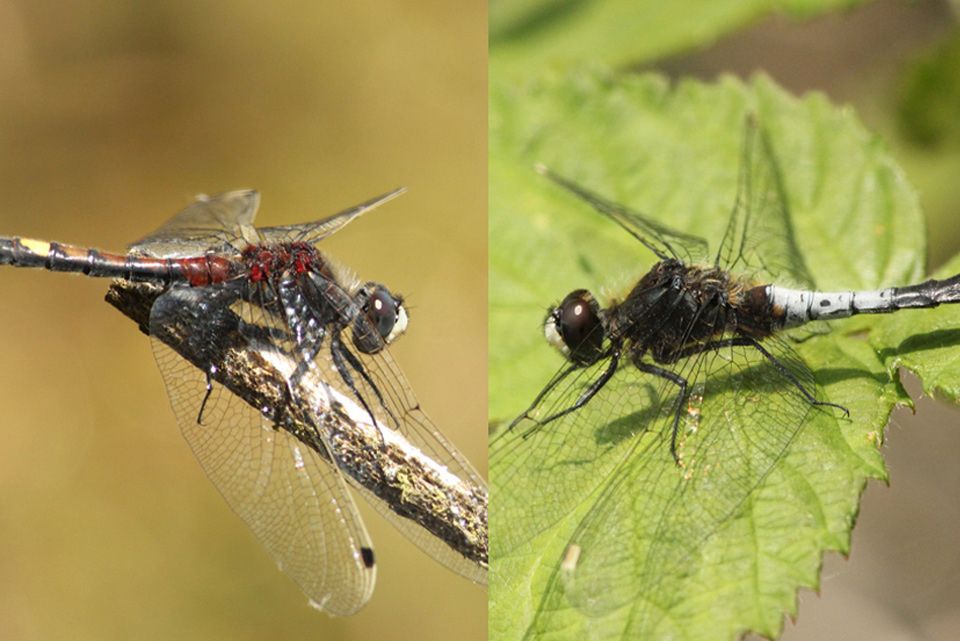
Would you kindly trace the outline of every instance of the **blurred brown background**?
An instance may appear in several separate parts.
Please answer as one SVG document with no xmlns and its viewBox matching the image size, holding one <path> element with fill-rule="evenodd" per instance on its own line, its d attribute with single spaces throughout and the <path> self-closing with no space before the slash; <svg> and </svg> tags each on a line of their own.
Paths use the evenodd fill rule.
<svg viewBox="0 0 960 641">
<path fill-rule="evenodd" d="M 851 104 L 870 129 L 878 132 L 917 190 L 928 223 L 929 269 L 934 270 L 960 250 L 960 52 L 959 4 L 941 0 L 875 0 L 858 8 L 799 23 L 774 17 L 698 52 L 656 65 L 672 76 L 689 75 L 711 78 L 726 71 L 745 76 L 760 68 L 795 93 L 823 91 L 835 102 Z M 898 409 L 886 433 L 885 453 L 891 484 L 869 483 L 863 498 L 849 560 L 832 553 L 825 557 L 820 596 L 802 590 L 797 623 L 787 622 L 783 641 L 916 641 L 960 639 L 960 503 L 957 499 L 960 482 L 960 411 L 924 397 L 916 380 L 907 376 L 907 389 L 918 402 L 916 414 Z"/>
<path fill-rule="evenodd" d="M 486 2 L 414 2 L 395 0 L 356 3 L 66 2 L 0 2 L 0 232 L 121 250 L 181 208 L 195 193 L 254 186 L 262 191 L 261 224 L 283 224 L 318 218 L 397 186 L 408 185 L 409 193 L 325 242 L 324 250 L 365 277 L 382 281 L 406 296 L 412 309 L 409 333 L 392 349 L 425 408 L 450 439 L 486 473 Z M 45 272 L 0 270 L 0 398 L 3 444 L 0 448 L 0 639 L 481 639 L 486 638 L 486 591 L 434 564 L 368 509 L 364 513 L 379 556 L 378 586 L 371 603 L 356 617 L 334 620 L 309 608 L 303 595 L 278 569 L 204 476 L 177 429 L 145 336 L 102 300 L 107 282 Z"/>
</svg>

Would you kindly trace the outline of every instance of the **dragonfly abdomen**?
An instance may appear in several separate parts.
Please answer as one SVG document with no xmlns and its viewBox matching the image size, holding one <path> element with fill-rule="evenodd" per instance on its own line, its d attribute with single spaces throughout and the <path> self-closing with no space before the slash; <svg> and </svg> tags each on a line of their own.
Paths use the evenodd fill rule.
<svg viewBox="0 0 960 641">
<path fill-rule="evenodd" d="M 823 292 L 808 290 L 796 290 L 769 284 L 765 289 L 773 314 L 784 328 L 794 327 L 815 320 L 829 320 L 848 317 L 860 313 L 890 313 L 901 309 L 920 308 L 931 308 L 944 304 L 960 302 L 960 274 L 943 280 L 930 280 L 914 285 L 876 290 L 833 292 Z"/>
<path fill-rule="evenodd" d="M 0 238 L 0 265 L 45 269 L 53 271 L 73 272 L 95 277 L 118 278 L 130 281 L 168 283 L 185 281 L 194 286 L 200 286 L 225 280 L 231 276 L 230 263 L 226 258 L 213 255 L 176 259 L 148 256 L 115 254 L 73 245 L 27 238 Z"/>
</svg>

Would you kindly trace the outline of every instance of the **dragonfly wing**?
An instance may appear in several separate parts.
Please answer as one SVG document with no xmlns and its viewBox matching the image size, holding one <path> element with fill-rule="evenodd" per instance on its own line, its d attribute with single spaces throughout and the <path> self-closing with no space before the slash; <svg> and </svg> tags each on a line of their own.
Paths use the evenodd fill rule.
<svg viewBox="0 0 960 641">
<path fill-rule="evenodd" d="M 608 359 L 576 370 L 564 377 L 565 368 L 554 377 L 553 386 L 523 420 L 495 435 L 490 444 L 490 477 L 495 480 L 496 509 L 491 519 L 491 557 L 499 559 L 524 551 L 527 543 L 569 517 L 585 499 L 604 483 L 625 457 L 630 456 L 657 415 L 659 394 L 673 392 L 657 390 L 658 381 L 640 373 L 631 363 L 621 363 L 611 379 L 584 407 L 542 425 L 536 423 L 573 406 L 613 363 Z"/>
<path fill-rule="evenodd" d="M 766 282 L 782 282 L 790 285 L 811 288 L 815 286 L 796 241 L 781 172 L 768 134 L 751 115 L 745 119 L 737 193 L 729 221 L 715 261 L 718 266 L 728 271 L 745 274 Z"/>
<path fill-rule="evenodd" d="M 339 330 L 342 347 L 350 353 L 340 352 L 341 366 L 346 366 L 356 391 L 349 389 L 340 373 L 329 340 L 317 352 L 306 375 L 307 383 L 314 379 L 313 385 L 325 385 L 342 391 L 349 397 L 365 403 L 382 432 L 390 430 L 402 435 L 404 441 L 415 447 L 446 474 L 456 477 L 457 496 L 443 503 L 456 507 L 458 501 L 466 501 L 472 514 L 483 514 L 482 532 L 473 532 L 466 535 L 482 538 L 482 543 L 475 540 L 464 542 L 484 548 L 486 541 L 486 525 L 487 487 L 483 479 L 456 447 L 446 439 L 423 411 L 401 369 L 385 348 L 375 354 L 364 354 L 354 347 L 353 336 L 354 324 L 344 322 Z M 486 582 L 486 558 L 468 558 L 439 539 L 418 523 L 396 513 L 367 489 L 354 484 L 356 488 L 370 500 L 372 506 L 414 543 L 441 564 L 478 583 Z M 357 312 L 348 293 L 336 284 L 319 277 L 303 285 L 312 288 L 309 297 L 324 298 L 340 320 L 355 318 Z M 458 521 L 457 515 L 451 514 L 444 517 L 452 521 Z M 334 455 L 338 445 L 333 442 Z"/>
<path fill-rule="evenodd" d="M 459 479 L 469 501 L 485 514 L 487 501 L 487 487 L 485 481 L 453 444 L 446 439 L 419 406 L 402 371 L 387 351 L 383 350 L 375 355 L 355 353 L 370 380 L 369 384 L 357 375 L 354 379 L 358 391 L 372 409 L 378 425 L 386 429 L 394 429 L 431 460 Z M 374 508 L 416 545 L 441 564 L 477 583 L 486 583 L 485 558 L 483 563 L 467 558 L 430 533 L 419 524 L 394 512 L 365 488 L 357 487 Z M 333 371 L 329 350 L 322 350 L 316 360 L 316 371 Z M 377 398 L 378 391 L 383 400 L 382 406 Z"/>
<path fill-rule="evenodd" d="M 154 232 L 130 245 L 130 251 L 150 256 L 177 257 L 201 255 L 210 250 L 218 250 L 230 246 L 242 237 L 241 229 L 251 228 L 258 209 L 260 197 L 256 190 L 236 190 L 212 196 L 201 195 L 191 204 L 177 214 Z"/>
<path fill-rule="evenodd" d="M 532 636 L 556 627 L 571 607 L 581 613 L 588 629 L 615 629 L 617 638 L 664 638 L 674 628 L 668 614 L 684 593 L 683 581 L 696 581 L 698 564 L 707 562 L 703 553 L 717 532 L 738 516 L 753 494 L 775 471 L 814 409 L 782 372 L 758 351 L 745 346 L 700 354 L 676 363 L 672 370 L 689 380 L 691 393 L 682 410 L 679 451 L 683 467 L 678 467 L 668 450 L 677 391 L 669 392 L 656 404 L 659 409 L 648 433 L 641 436 L 631 456 L 621 458 L 617 468 L 607 477 L 593 505 L 578 517 L 563 558 L 559 558 L 532 626 Z M 784 340 L 772 339 L 763 343 L 792 375 L 810 391 L 818 390 L 809 369 Z"/>
<path fill-rule="evenodd" d="M 309 223 L 283 226 L 265 227 L 257 230 L 266 242 L 302 242 L 314 244 L 331 235 L 359 216 L 397 197 L 405 192 L 407 188 L 401 187 L 344 210 L 325 219 Z"/>
<path fill-rule="evenodd" d="M 676 385 L 640 372 L 628 358 L 613 359 L 614 347 L 608 338 L 602 341 L 600 352 L 607 356 L 588 366 L 576 366 L 566 363 L 552 378 L 527 410 L 507 428 L 495 434 L 490 444 L 490 473 L 496 484 L 497 505 L 492 524 L 492 556 L 497 557 L 514 553 L 527 542 L 570 516 L 587 497 L 606 481 L 624 458 L 631 455 L 641 435 L 649 431 L 664 409 L 662 399 L 676 396 Z M 635 321 L 649 325 L 649 319 L 641 315 Z M 572 409 L 585 399 L 589 400 L 578 409 Z"/>
<path fill-rule="evenodd" d="M 675 230 L 631 209 L 608 200 L 593 192 L 543 166 L 538 166 L 538 171 L 560 186 L 588 204 L 598 212 L 610 218 L 652 251 L 661 259 L 674 258 L 689 264 L 700 261 L 707 255 L 708 245 L 705 240 L 696 236 Z"/>
<path fill-rule="evenodd" d="M 207 379 L 200 369 L 183 359 L 160 340 L 169 332 L 185 333 L 197 342 L 193 351 L 207 349 L 210 354 L 218 353 L 214 341 L 245 332 L 231 308 L 238 300 L 230 285 L 201 288 L 175 287 L 159 297 L 151 310 L 150 329 L 156 356 L 172 406 L 183 433 L 204 470 L 234 511 L 246 522 L 283 571 L 297 583 L 315 607 L 335 615 L 349 615 L 363 606 L 372 594 L 376 575 L 371 542 L 338 468 L 330 463 L 331 456 L 322 438 L 313 439 L 310 447 L 223 387 L 215 383 L 207 399 Z M 249 350 L 261 353 L 275 349 L 268 342 L 250 338 Z M 209 362 L 205 369 L 221 368 L 223 363 Z"/>
</svg>

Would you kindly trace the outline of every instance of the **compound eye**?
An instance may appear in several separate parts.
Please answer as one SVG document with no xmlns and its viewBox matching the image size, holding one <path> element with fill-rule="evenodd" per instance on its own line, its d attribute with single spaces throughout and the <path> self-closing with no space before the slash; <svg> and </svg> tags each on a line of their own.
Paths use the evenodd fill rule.
<svg viewBox="0 0 960 641">
<path fill-rule="evenodd" d="M 373 354 L 378 352 L 402 334 L 406 329 L 408 317 L 401 298 L 392 296 L 384 286 L 369 282 L 361 290 L 359 295 L 361 310 L 354 327 L 354 344 L 362 353 Z"/>
<path fill-rule="evenodd" d="M 545 323 L 545 333 L 549 341 L 574 363 L 588 365 L 597 361 L 602 355 L 602 346 L 605 334 L 598 303 L 587 290 L 576 290 L 568 295 L 557 307 L 551 310 Z"/>
<path fill-rule="evenodd" d="M 390 335 L 396 323 L 398 316 L 398 305 L 385 289 L 377 289 L 370 297 L 364 311 L 370 323 L 384 340 Z"/>
</svg>

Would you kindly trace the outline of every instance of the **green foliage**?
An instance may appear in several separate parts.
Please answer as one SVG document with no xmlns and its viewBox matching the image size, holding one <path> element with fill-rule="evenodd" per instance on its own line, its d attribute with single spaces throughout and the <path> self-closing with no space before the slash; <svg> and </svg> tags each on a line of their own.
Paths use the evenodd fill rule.
<svg viewBox="0 0 960 641">
<path fill-rule="evenodd" d="M 960 324 L 956 307 L 944 306 L 933 310 L 904 311 L 882 319 L 870 334 L 870 341 L 892 373 L 898 366 L 910 370 L 920 378 L 925 393 L 954 402 L 960 401 L 960 350 L 955 349 L 960 343 Z M 932 276 L 941 279 L 960 273 L 960 256 L 956 256 Z"/>
<path fill-rule="evenodd" d="M 868 288 L 913 282 L 921 278 L 924 261 L 923 225 L 914 193 L 879 141 L 866 132 L 849 110 L 837 108 L 818 95 L 796 100 L 762 76 L 745 85 L 728 77 L 713 85 L 684 81 L 673 87 L 656 75 L 633 76 L 582 68 L 565 74 L 547 74 L 527 84 L 496 82 L 491 86 L 490 135 L 490 416 L 503 422 L 521 413 L 563 361 L 543 340 L 541 329 L 546 308 L 579 286 L 614 297 L 648 269 L 655 258 L 633 238 L 532 170 L 539 162 L 614 201 L 623 203 L 681 231 L 694 232 L 715 244 L 723 231 L 735 194 L 745 113 L 754 113 L 769 137 L 777 157 L 800 250 L 818 286 L 824 289 Z M 640 596 L 601 612 L 573 599 L 574 590 L 552 578 L 576 528 L 603 489 L 610 466 L 588 467 L 595 453 L 606 447 L 597 430 L 575 435 L 585 449 L 583 474 L 583 500 L 533 537 L 518 537 L 509 515 L 523 508 L 522 476 L 503 487 L 497 470 L 522 468 L 516 449 L 492 460 L 490 638 L 521 639 L 528 630 L 550 639 L 621 638 L 731 639 L 746 629 L 777 636 L 784 612 L 794 614 L 797 587 L 815 587 L 824 550 L 846 551 L 865 480 L 886 477 L 879 451 L 884 427 L 894 404 L 909 401 L 891 375 L 893 365 L 908 365 L 942 394 L 956 396 L 956 349 L 957 309 L 907 311 L 887 318 L 856 317 L 794 346 L 816 374 L 823 397 L 850 408 L 849 420 L 818 411 L 743 501 L 733 501 L 720 473 L 713 488 L 722 518 L 707 530 L 696 550 L 656 541 L 659 563 L 634 566 L 647 526 L 635 516 L 673 505 L 684 490 L 681 476 L 664 450 L 663 434 L 650 436 L 625 466 L 634 492 L 607 544 L 626 543 L 621 575 L 635 580 Z M 769 427 L 747 412 L 737 415 L 744 434 Z M 631 438 L 609 445 L 630 452 Z"/>
<path fill-rule="evenodd" d="M 542 67 L 544 63 L 563 63 L 592 60 L 618 66 L 638 64 L 707 44 L 772 12 L 780 11 L 799 18 L 858 4 L 861 0 L 691 0 L 675 2 L 651 0 L 491 0 L 489 9 L 491 56 L 491 76 L 495 78 L 506 70 L 529 70 Z"/>
</svg>

